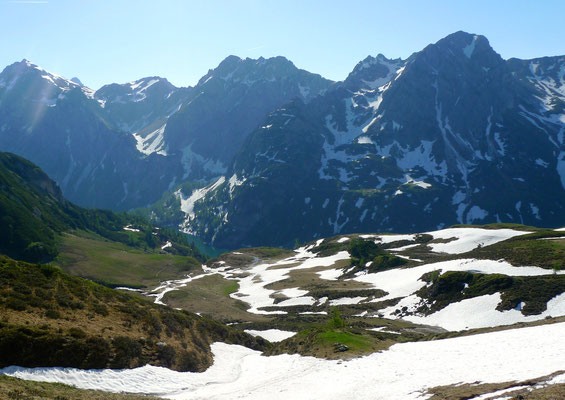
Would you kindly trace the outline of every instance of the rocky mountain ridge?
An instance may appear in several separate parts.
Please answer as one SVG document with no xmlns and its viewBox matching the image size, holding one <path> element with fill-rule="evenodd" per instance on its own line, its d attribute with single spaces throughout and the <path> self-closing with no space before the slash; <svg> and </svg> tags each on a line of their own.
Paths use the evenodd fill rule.
<svg viewBox="0 0 565 400">
<path fill-rule="evenodd" d="M 80 83 L 57 76 L 26 60 L 7 66 L 0 75 L 0 149 L 21 155 L 38 164 L 57 181 L 68 199 L 84 206 L 125 210 L 150 204 L 158 200 L 161 195 L 187 179 L 203 181 L 224 171 L 239 144 L 262 119 L 267 111 L 278 107 L 296 95 L 308 100 L 328 87 L 332 82 L 298 68 L 282 57 L 254 60 L 230 56 L 193 88 L 176 88 L 164 78 L 150 77 L 123 84 L 110 84 L 94 92 Z M 226 146 L 216 146 L 218 140 L 224 141 Z"/>
<path fill-rule="evenodd" d="M 225 247 L 247 245 L 291 243 L 296 238 L 303 240 L 346 232 L 392 231 L 413 232 L 461 223 L 515 222 L 551 226 L 565 222 L 565 211 L 563 207 L 565 167 L 563 162 L 565 117 L 561 93 L 565 87 L 563 57 L 530 61 L 503 60 L 482 36 L 458 32 L 429 46 L 405 60 L 389 60 L 381 55 L 361 61 L 345 81 L 306 105 L 295 101 L 270 114 L 263 126 L 254 132 L 234 161 L 224 181 L 193 205 L 188 230 Z M 209 215 L 219 215 L 213 221 Z M 276 222 L 267 226 L 264 221 Z"/>
<path fill-rule="evenodd" d="M 563 200 L 565 193 L 565 57 L 546 57 L 532 60 L 502 59 L 483 36 L 457 32 L 404 59 L 391 60 L 380 54 L 360 61 L 344 81 L 335 83 L 299 69 L 283 57 L 252 60 L 229 56 L 191 88 L 176 88 L 163 78 L 151 77 L 120 85 L 108 85 L 95 92 L 24 61 L 8 67 L 0 75 L 0 147 L 32 159 L 54 177 L 67 197 L 79 204 L 122 210 L 158 203 L 147 213 L 160 223 L 180 228 L 222 248 L 262 245 L 284 245 L 338 233 L 386 231 L 411 232 L 440 228 L 456 223 L 513 222 L 549 226 L 565 223 Z"/>
</svg>

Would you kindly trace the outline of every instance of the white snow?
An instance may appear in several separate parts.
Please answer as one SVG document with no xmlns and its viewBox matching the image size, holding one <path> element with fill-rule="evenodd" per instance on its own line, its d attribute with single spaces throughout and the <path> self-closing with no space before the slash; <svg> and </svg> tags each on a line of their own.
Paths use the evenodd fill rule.
<svg viewBox="0 0 565 400">
<path fill-rule="evenodd" d="M 530 204 L 530 209 L 531 207 L 532 214 L 536 219 L 541 220 L 539 213 L 539 209 L 535 204 L 531 203 Z"/>
<path fill-rule="evenodd" d="M 246 178 L 238 179 L 238 178 L 237 174 L 233 174 L 230 178 L 228 182 L 229 182 L 230 191 L 230 195 L 234 193 L 233 192 L 237 186 L 241 186 L 246 180 Z"/>
<path fill-rule="evenodd" d="M 163 250 L 167 248 L 172 247 L 172 243 L 169 241 L 168 241 L 160 248 Z"/>
<path fill-rule="evenodd" d="M 329 280 L 336 280 L 343 274 L 343 270 L 339 269 L 327 269 L 329 270 L 324 270 L 316 273 L 319 275 L 320 279 Z"/>
<path fill-rule="evenodd" d="M 155 297 L 154 303 L 162 305 L 167 305 L 161 301 L 166 293 L 173 291 L 186 286 L 190 282 L 205 277 L 211 274 L 202 274 L 200 275 L 192 276 L 188 276 L 185 278 L 177 280 L 172 280 L 161 282 L 159 286 L 153 290 L 147 295 Z"/>
<path fill-rule="evenodd" d="M 417 181 L 411 178 L 410 175 L 405 175 L 405 180 L 406 180 L 405 184 L 410 184 L 426 189 L 432 186 L 432 185 L 423 181 Z"/>
<path fill-rule="evenodd" d="M 482 209 L 478 206 L 474 205 L 469 210 L 466 215 L 466 222 L 467 224 L 471 224 L 475 221 L 479 220 L 483 220 L 488 216 L 488 212 L 486 210 Z"/>
<path fill-rule="evenodd" d="M 298 314 L 303 315 L 327 315 L 327 312 L 325 311 L 315 311 L 317 312 L 311 311 L 307 311 L 305 312 L 301 312 Z"/>
<path fill-rule="evenodd" d="M 303 297 L 296 297 L 285 300 L 276 304 L 277 307 L 287 307 L 300 305 L 304 305 L 311 306 L 315 304 L 317 300 L 310 296 L 305 296 Z"/>
<path fill-rule="evenodd" d="M 259 336 L 271 342 L 279 342 L 296 335 L 296 332 L 280 330 L 276 329 L 270 329 L 266 330 L 244 330 L 244 332 L 248 333 L 253 336 Z"/>
<path fill-rule="evenodd" d="M 422 275 L 429 272 L 440 270 L 442 273 L 448 271 L 467 271 L 476 273 L 491 274 L 504 274 L 510 276 L 528 276 L 549 275 L 554 271 L 537 267 L 515 267 L 503 260 L 496 261 L 492 260 L 464 259 L 458 259 L 421 265 L 416 267 L 408 268 L 399 268 L 376 273 L 364 274 L 351 278 L 353 280 L 372 284 L 376 289 L 380 289 L 389 293 L 386 296 L 378 299 L 379 301 L 401 297 L 408 297 L 427 284 L 423 281 L 419 280 Z"/>
<path fill-rule="evenodd" d="M 470 251 L 480 246 L 487 246 L 516 236 L 528 234 L 532 232 L 510 230 L 512 229 L 500 229 L 492 230 L 480 228 L 450 228 L 426 233 L 431 235 L 436 239 L 448 239 L 455 238 L 455 240 L 445 243 L 428 243 L 428 246 L 435 252 L 440 252 L 452 254 L 458 254 Z"/>
<path fill-rule="evenodd" d="M 549 166 L 549 163 L 546 162 L 540 158 L 537 158 L 535 161 L 536 165 L 546 168 Z"/>
<path fill-rule="evenodd" d="M 357 139 L 357 143 L 360 144 L 374 144 L 372 140 L 367 136 L 359 136 Z"/>
<path fill-rule="evenodd" d="M 140 230 L 136 228 L 132 228 L 131 225 L 129 225 L 125 227 L 124 226 L 123 230 L 135 232 L 140 232 Z"/>
<path fill-rule="evenodd" d="M 405 316 L 403 319 L 416 323 L 439 326 L 448 330 L 454 331 L 479 328 L 505 325 L 509 325 L 520 322 L 530 322 L 543 319 L 548 316 L 556 316 L 565 315 L 565 293 L 557 296 L 547 302 L 547 310 L 540 314 L 526 316 L 522 314 L 520 310 L 516 309 L 501 312 L 496 310 L 497 305 L 501 302 L 501 297 L 499 292 L 491 295 L 486 295 L 460 301 L 456 303 L 452 303 L 441 310 L 427 316 Z M 383 313 L 387 315 L 386 309 Z"/>
<path fill-rule="evenodd" d="M 412 244 L 404 246 L 403 246 L 396 248 L 390 249 L 390 251 L 395 251 L 395 252 L 399 251 L 403 251 L 411 248 L 416 247 L 420 245 L 419 243 L 415 243 L 417 244 Z"/>
<path fill-rule="evenodd" d="M 206 158 L 200 154 L 193 151 L 192 148 L 193 144 L 191 144 L 181 149 L 182 156 L 181 160 L 185 174 L 184 174 L 183 178 L 187 178 L 194 165 L 195 164 L 207 171 L 218 176 L 223 174 L 227 171 L 227 167 L 219 160 L 212 158 Z"/>
<path fill-rule="evenodd" d="M 565 335 L 565 323 L 554 324 L 432 341 L 395 344 L 389 350 L 346 361 L 326 360 L 296 355 L 263 356 L 258 352 L 240 346 L 217 343 L 213 344 L 214 364 L 204 373 L 180 373 L 165 368 L 148 366 L 129 370 L 81 370 L 69 368 L 28 368 L 10 367 L 2 369 L 0 373 L 28 380 L 66 383 L 85 389 L 94 389 L 119 392 L 154 394 L 171 399 L 195 399 L 224 400 L 240 398 L 251 400 L 325 399 L 330 400 L 352 399 L 361 400 L 414 400 L 427 398 L 425 390 L 434 386 L 470 383 L 490 383 L 525 380 L 547 375 L 563 369 L 563 355 L 565 351 L 565 341 L 560 339 Z"/>
<path fill-rule="evenodd" d="M 381 242 L 379 243 L 386 244 L 391 243 L 396 241 L 409 240 L 413 240 L 415 239 L 415 235 L 409 234 L 392 234 L 388 235 L 379 235 L 375 237 Z M 365 235 L 361 235 L 360 237 L 372 237 L 369 235 L 370 236 Z"/>
<path fill-rule="evenodd" d="M 237 280 L 239 287 L 238 291 L 230 295 L 231 297 L 248 303 L 250 307 L 247 312 L 259 314 L 287 314 L 280 310 L 272 311 L 262 309 L 266 307 L 283 307 L 295 305 L 314 305 L 315 299 L 309 296 L 303 296 L 309 292 L 299 288 L 287 288 L 278 292 L 289 298 L 276 304 L 273 296 L 278 291 L 267 288 L 273 283 L 287 279 L 292 271 L 299 270 L 333 266 L 337 261 L 349 259 L 349 253 L 343 250 L 334 255 L 326 257 L 318 257 L 310 251 L 313 247 L 320 245 L 324 239 L 320 239 L 313 245 L 299 248 L 295 250 L 295 254 L 289 257 L 273 263 L 263 263 L 241 268 L 222 267 L 222 269 L 203 267 L 204 271 L 208 273 L 220 273 L 225 279 Z M 325 271 L 318 271 L 318 273 L 325 273 Z"/>
<path fill-rule="evenodd" d="M 286 288 L 284 289 L 279 291 L 279 293 L 285 296 L 290 298 L 294 297 L 298 297 L 306 295 L 308 292 L 308 290 L 304 290 L 297 288 Z"/>
<path fill-rule="evenodd" d="M 463 51 L 466 57 L 470 59 L 475 49 L 477 38 L 478 40 L 478 36 L 476 35 L 474 35 L 474 36 L 470 44 L 469 44 L 463 48 Z"/>
<path fill-rule="evenodd" d="M 362 301 L 367 299 L 366 297 L 358 296 L 354 297 L 346 297 L 330 300 L 330 305 L 332 306 L 341 305 L 345 305 L 358 304 Z"/>
<path fill-rule="evenodd" d="M 348 241 L 351 239 L 348 237 L 342 237 L 338 239 L 337 242 L 339 243 L 343 243 Z"/>
<path fill-rule="evenodd" d="M 212 184 L 206 187 L 194 190 L 190 196 L 186 198 L 184 198 L 180 189 L 174 193 L 179 199 L 181 203 L 181 209 L 186 217 L 185 224 L 195 218 L 194 210 L 194 206 L 196 202 L 204 198 L 209 192 L 213 191 L 225 182 L 225 177 L 221 176 Z"/>
<path fill-rule="evenodd" d="M 133 133 L 133 136 L 136 140 L 136 147 L 138 151 L 142 153 L 148 155 L 154 153 L 164 155 L 168 155 L 165 149 L 164 132 L 166 127 L 166 123 L 160 127 L 143 137 L 137 133 Z"/>
</svg>

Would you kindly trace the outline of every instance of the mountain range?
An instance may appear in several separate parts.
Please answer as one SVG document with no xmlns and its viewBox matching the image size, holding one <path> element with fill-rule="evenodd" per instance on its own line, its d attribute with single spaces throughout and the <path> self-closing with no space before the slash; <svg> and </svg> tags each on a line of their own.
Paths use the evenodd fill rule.
<svg viewBox="0 0 565 400">
<path fill-rule="evenodd" d="M 230 56 L 192 87 L 178 89 L 163 78 L 151 77 L 124 84 L 111 84 L 92 92 L 75 79 L 68 80 L 50 73 L 26 60 L 7 66 L 0 75 L 0 150 L 17 153 L 40 165 L 61 187 L 64 195 L 78 205 L 123 210 L 154 205 L 145 212 L 159 223 L 180 228 L 222 248 L 263 245 L 284 245 L 342 233 L 386 231 L 405 232 L 427 231 L 457 223 L 509 222 L 554 227 L 565 223 L 565 56 L 525 60 L 501 58 L 483 36 L 458 31 L 403 60 L 371 55 L 357 64 L 344 82 L 333 82 L 298 68 L 283 57 L 253 60 Z"/>
</svg>

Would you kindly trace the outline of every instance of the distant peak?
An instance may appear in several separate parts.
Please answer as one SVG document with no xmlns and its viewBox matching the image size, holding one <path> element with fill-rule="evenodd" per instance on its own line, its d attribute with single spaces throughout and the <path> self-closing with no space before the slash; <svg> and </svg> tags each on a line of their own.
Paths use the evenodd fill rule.
<svg viewBox="0 0 565 400">
<path fill-rule="evenodd" d="M 380 53 L 376 57 L 368 56 L 357 64 L 344 82 L 346 88 L 353 90 L 366 89 L 375 89 L 389 82 L 399 73 L 400 69 L 405 63 L 401 58 L 395 59 L 389 59 Z"/>
<path fill-rule="evenodd" d="M 494 52 L 487 38 L 481 35 L 460 31 L 453 33 L 438 41 L 435 45 L 443 49 L 448 49 L 452 51 L 456 54 L 461 54 L 470 59 L 477 53 L 494 53 Z"/>
<path fill-rule="evenodd" d="M 84 86 L 84 85 L 80 80 L 78 77 L 74 77 L 70 79 L 70 81 L 75 83 L 79 85 L 80 86 Z"/>
<path fill-rule="evenodd" d="M 222 61 L 220 63 L 216 69 L 231 68 L 235 67 L 238 64 L 243 61 L 240 57 L 233 55 L 229 55 Z"/>
</svg>

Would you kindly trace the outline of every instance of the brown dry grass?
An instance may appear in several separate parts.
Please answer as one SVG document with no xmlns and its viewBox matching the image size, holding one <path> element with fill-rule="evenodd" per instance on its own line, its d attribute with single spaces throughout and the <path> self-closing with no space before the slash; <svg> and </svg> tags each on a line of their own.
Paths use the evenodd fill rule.
<svg viewBox="0 0 565 400">
<path fill-rule="evenodd" d="M 230 297 L 228 292 L 232 289 L 234 282 L 226 279 L 218 274 L 204 277 L 190 282 L 185 286 L 176 291 L 168 292 L 164 297 L 164 302 L 174 308 L 181 308 L 193 312 L 201 313 L 221 322 L 244 321 L 257 322 L 266 321 L 269 319 L 262 315 L 249 313 L 246 311 L 249 306 L 245 303 L 241 301 Z"/>
<path fill-rule="evenodd" d="M 28 400 L 157 400 L 157 397 L 137 395 L 118 394 L 89 390 L 83 390 L 62 384 L 27 381 L 6 376 L 0 376 L 0 399 Z"/>
</svg>

